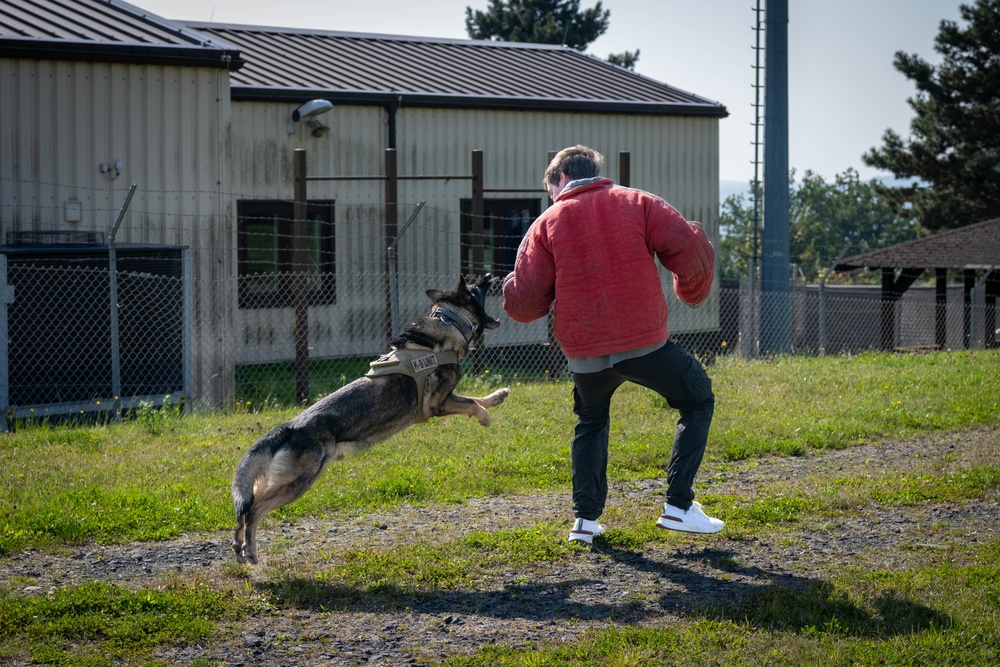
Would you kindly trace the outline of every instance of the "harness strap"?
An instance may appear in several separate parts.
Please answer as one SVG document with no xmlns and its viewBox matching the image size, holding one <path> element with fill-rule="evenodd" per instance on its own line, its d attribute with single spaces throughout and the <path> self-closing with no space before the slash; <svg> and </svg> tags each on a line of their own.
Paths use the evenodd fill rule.
<svg viewBox="0 0 1000 667">
<path fill-rule="evenodd" d="M 386 375 L 401 374 L 410 376 L 415 380 L 417 387 L 417 407 L 415 423 L 421 423 L 428 421 L 424 414 L 423 408 L 426 377 L 441 365 L 458 364 L 459 358 L 456 352 L 449 350 L 435 352 L 427 350 L 403 348 L 394 350 L 370 362 L 370 370 L 366 373 L 366 377 L 374 377 Z"/>
</svg>

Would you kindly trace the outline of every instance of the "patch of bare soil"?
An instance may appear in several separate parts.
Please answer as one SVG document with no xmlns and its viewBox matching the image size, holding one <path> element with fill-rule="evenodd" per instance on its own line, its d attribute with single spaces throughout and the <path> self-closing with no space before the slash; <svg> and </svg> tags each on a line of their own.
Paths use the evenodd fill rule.
<svg viewBox="0 0 1000 667">
<path fill-rule="evenodd" d="M 713 537 L 672 534 L 635 552 L 599 543 L 527 572 L 503 568 L 460 590 L 434 590 L 411 595 L 388 592 L 368 595 L 311 582 L 313 597 L 333 604 L 304 602 L 290 607 L 268 608 L 228 626 L 207 645 L 166 648 L 156 657 L 171 665 L 198 663 L 295 667 L 318 665 L 430 665 L 492 643 L 516 647 L 541 646 L 574 641 L 582 632 L 626 624 L 664 628 L 699 615 L 725 616 L 742 597 L 774 587 L 824 587 L 834 574 L 852 568 L 899 570 L 927 561 L 963 563 L 971 547 L 997 539 L 1000 494 L 994 492 L 958 505 L 920 504 L 902 507 L 848 508 L 833 521 L 797 524 L 779 533 L 747 536 L 729 530 Z M 569 499 L 560 494 L 475 499 L 463 504 L 400 509 L 334 521 L 265 525 L 260 534 L 261 565 L 252 571 L 251 581 L 259 590 L 339 552 L 360 549 L 389 550 L 418 534 L 421 540 L 452 540 L 472 530 L 492 531 L 544 522 L 570 522 Z M 990 428 L 821 452 L 799 458 L 727 463 L 706 461 L 699 476 L 702 494 L 732 494 L 754 500 L 822 481 L 868 474 L 957 471 L 977 461 L 994 465 L 1000 449 L 1000 431 Z M 230 535 L 191 536 L 169 542 L 75 548 L 59 554 L 25 552 L 0 561 L 0 586 L 35 594 L 87 580 L 103 580 L 137 587 L 158 585 L 178 578 L 234 582 Z M 646 513 L 655 521 L 663 480 L 614 484 L 608 506 Z"/>
</svg>

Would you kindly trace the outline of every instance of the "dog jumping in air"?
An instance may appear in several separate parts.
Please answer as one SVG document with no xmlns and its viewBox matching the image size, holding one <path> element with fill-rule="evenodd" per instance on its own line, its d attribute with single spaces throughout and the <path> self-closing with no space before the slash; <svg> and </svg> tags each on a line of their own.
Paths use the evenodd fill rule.
<svg viewBox="0 0 1000 667">
<path fill-rule="evenodd" d="M 461 376 L 459 360 L 467 355 L 471 345 L 487 330 L 496 329 L 500 323 L 485 312 L 486 295 L 495 280 L 488 274 L 470 288 L 461 276 L 455 289 L 445 292 L 433 288 L 426 292 L 433 305 L 430 314 L 407 324 L 399 335 L 389 342 L 389 352 L 371 363 L 368 374 L 331 393 L 288 422 L 278 425 L 256 441 L 236 465 L 231 492 L 237 520 L 232 546 L 239 563 L 258 563 L 256 536 L 258 524 L 265 515 L 296 500 L 310 488 L 329 463 L 369 447 L 431 417 L 459 414 L 474 417 L 485 427 L 492 423 L 487 409 L 499 405 L 509 396 L 509 388 L 502 388 L 481 399 L 453 394 Z"/>
</svg>

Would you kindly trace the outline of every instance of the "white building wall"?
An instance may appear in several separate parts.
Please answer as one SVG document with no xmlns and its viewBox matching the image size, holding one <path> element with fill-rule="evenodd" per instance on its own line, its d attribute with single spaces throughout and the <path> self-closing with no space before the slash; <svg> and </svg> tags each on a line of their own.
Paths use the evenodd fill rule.
<svg viewBox="0 0 1000 667">
<path fill-rule="evenodd" d="M 453 288 L 461 265 L 460 200 L 471 198 L 471 153 L 475 148 L 484 150 L 485 188 L 529 189 L 533 192 L 486 192 L 486 198 L 538 198 L 542 210 L 548 201 L 540 183 L 550 152 L 580 142 L 606 154 L 605 174 L 618 181 L 618 152 L 631 152 L 631 185 L 662 195 L 688 218 L 703 222 L 713 239 L 718 240 L 718 118 L 629 116 L 601 114 L 410 108 L 397 109 L 395 119 L 398 172 L 398 224 L 400 229 L 421 201 L 426 204 L 397 243 L 401 321 L 426 313 L 428 287 Z M 314 137 L 303 127 L 289 135 L 285 127 L 294 103 L 238 102 L 233 103 L 234 189 L 240 198 L 292 198 L 292 150 L 306 148 L 308 176 L 384 176 L 384 151 L 388 144 L 388 112 L 384 107 L 337 105 L 320 119 L 331 128 L 328 136 Z M 382 269 L 386 250 L 383 235 L 384 181 L 309 181 L 308 199 L 336 199 L 337 304 L 310 308 L 310 354 L 317 357 L 362 356 L 380 352 L 385 346 L 386 277 Z M 261 363 L 293 357 L 290 309 L 239 309 L 237 317 L 239 363 Z M 703 308 L 690 310 L 673 297 L 669 274 L 663 273 L 671 308 L 670 330 L 676 333 L 718 329 L 718 290 Z M 501 318 L 505 325 L 490 334 L 490 346 L 546 341 L 545 321 L 523 326 L 506 319 L 496 297 L 487 309 Z M 448 176 L 452 179 L 406 179 L 410 176 Z"/>
<path fill-rule="evenodd" d="M 233 338 L 234 296 L 218 287 L 231 281 L 235 267 L 232 199 L 229 192 L 229 71 L 198 68 L 0 58 L 0 229 L 6 244 L 8 232 L 94 232 L 106 239 L 133 183 L 138 187 L 116 238 L 117 242 L 183 245 L 191 248 L 193 282 L 192 401 L 220 404 L 233 395 Z M 83 218 L 78 222 L 66 222 L 65 202 L 79 200 Z M 98 165 L 120 160 L 124 167 L 102 174 Z"/>
</svg>

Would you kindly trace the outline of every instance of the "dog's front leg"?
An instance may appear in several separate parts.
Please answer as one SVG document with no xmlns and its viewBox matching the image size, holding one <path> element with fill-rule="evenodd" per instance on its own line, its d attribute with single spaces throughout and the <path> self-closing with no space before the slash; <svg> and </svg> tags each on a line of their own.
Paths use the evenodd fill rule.
<svg viewBox="0 0 1000 667">
<path fill-rule="evenodd" d="M 491 418 L 486 408 L 493 407 L 503 402 L 509 394 L 509 388 L 503 388 L 483 398 L 472 398 L 454 394 L 449 394 L 441 405 L 440 415 L 460 414 L 475 417 L 483 427 L 488 427 L 491 423 Z"/>
<path fill-rule="evenodd" d="M 485 397 L 478 398 L 473 397 L 471 398 L 484 408 L 490 408 L 500 405 L 509 396 L 510 390 L 505 387 L 494 392 Z"/>
</svg>

